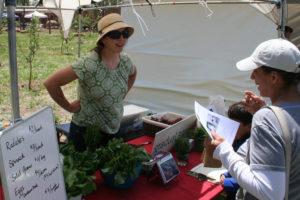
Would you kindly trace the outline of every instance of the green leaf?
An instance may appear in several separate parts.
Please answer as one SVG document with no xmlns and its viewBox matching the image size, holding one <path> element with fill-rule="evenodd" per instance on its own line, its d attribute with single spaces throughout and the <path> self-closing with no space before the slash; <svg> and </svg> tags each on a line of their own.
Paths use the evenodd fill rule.
<svg viewBox="0 0 300 200">
<path fill-rule="evenodd" d="M 116 185 L 123 184 L 127 177 L 132 177 L 136 178 L 138 175 L 137 167 L 138 163 L 151 160 L 151 155 L 148 154 L 147 151 L 142 148 L 136 148 L 131 145 L 124 143 L 122 139 L 118 139 L 114 138 L 107 143 L 109 144 L 105 147 L 101 147 L 95 151 L 97 153 L 102 173 L 107 173 L 114 174 L 114 182 Z"/>
<path fill-rule="evenodd" d="M 110 167 L 103 167 L 105 168 L 101 168 L 102 173 L 109 173 L 110 171 Z"/>
<path fill-rule="evenodd" d="M 115 185 L 119 185 L 125 183 L 125 178 L 127 177 L 123 178 L 125 177 L 120 173 L 122 172 L 117 172 L 114 177 L 114 181 Z"/>
</svg>

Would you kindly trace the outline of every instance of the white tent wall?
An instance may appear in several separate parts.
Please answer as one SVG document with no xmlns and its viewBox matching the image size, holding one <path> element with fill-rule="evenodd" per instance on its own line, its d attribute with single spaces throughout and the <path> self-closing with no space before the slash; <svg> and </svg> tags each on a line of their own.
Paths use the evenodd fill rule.
<svg viewBox="0 0 300 200">
<path fill-rule="evenodd" d="M 293 28 L 293 32 L 290 38 L 291 43 L 292 41 L 300 50 L 300 2 L 297 2 L 293 0 L 288 0 L 287 3 L 287 12 L 286 25 L 287 25 Z M 274 23 L 279 24 L 280 24 L 280 9 L 276 9 L 276 5 L 272 4 L 267 5 L 265 4 L 252 4 L 252 6 L 256 8 L 261 12 L 267 17 L 271 19 Z"/>
<path fill-rule="evenodd" d="M 126 102 L 146 107 L 156 112 L 171 111 L 186 115 L 194 113 L 194 100 L 205 106 L 209 104 L 209 96 L 222 95 L 225 99 L 227 106 L 233 102 L 241 100 L 245 90 L 257 90 L 254 84 L 250 79 L 250 72 L 239 72 L 235 67 L 235 62 L 249 55 L 260 42 L 268 39 L 277 37 L 276 25 L 257 10 L 246 4 L 212 4 L 208 6 L 214 13 L 209 19 L 201 5 L 174 5 L 154 6 L 156 17 L 152 16 L 150 7 L 134 7 L 148 25 L 149 30 L 144 37 L 136 17 L 130 8 L 122 8 L 121 12 L 126 21 L 135 27 L 135 34 L 130 38 L 125 51 L 130 55 L 138 70 L 138 75 L 134 86 L 126 98 Z"/>
<path fill-rule="evenodd" d="M 291 36 L 291 42 L 293 42 L 300 50 L 300 4 L 288 4 L 287 20 L 287 25 L 288 25 L 293 28 L 294 31 Z"/>
</svg>

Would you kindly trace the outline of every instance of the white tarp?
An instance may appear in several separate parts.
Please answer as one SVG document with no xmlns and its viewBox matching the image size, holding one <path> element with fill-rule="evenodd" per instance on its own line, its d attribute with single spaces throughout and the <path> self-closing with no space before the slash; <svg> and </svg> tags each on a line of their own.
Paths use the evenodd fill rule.
<svg viewBox="0 0 300 200">
<path fill-rule="evenodd" d="M 290 38 L 291 43 L 292 41 L 300 50 L 300 6 L 299 2 L 297 3 L 290 0 L 288 0 L 287 3 L 287 12 L 286 25 L 287 25 L 293 28 L 293 32 Z M 280 21 L 280 12 L 279 8 L 278 10 L 276 5 L 272 4 L 267 5 L 265 4 L 251 4 L 252 6 L 256 8 L 261 12 L 267 17 L 271 19 L 274 23 L 278 24 L 282 23 Z"/>
<path fill-rule="evenodd" d="M 32 12 L 34 13 L 27 14 L 23 17 L 28 18 L 37 17 L 40 18 L 47 18 L 47 15 L 41 13 L 37 11 Z"/>
<path fill-rule="evenodd" d="M 208 105 L 209 96 L 224 95 L 227 105 L 242 99 L 244 90 L 256 90 L 254 83 L 250 79 L 250 72 L 241 72 L 236 69 L 235 62 L 251 54 L 256 46 L 264 40 L 277 37 L 276 25 L 257 10 L 246 4 L 210 4 L 209 8 L 215 13 L 209 18 L 201 5 L 153 6 L 156 17 L 152 16 L 149 6 L 135 7 L 136 11 L 144 20 L 149 28 L 144 38 L 138 21 L 130 8 L 122 8 L 122 14 L 126 21 L 135 27 L 135 33 L 129 40 L 125 51 L 131 56 L 138 70 L 137 79 L 133 88 L 126 98 L 127 102 L 146 107 L 158 112 L 170 111 L 182 114 L 192 114 L 195 99 L 204 106 Z"/>
<path fill-rule="evenodd" d="M 65 40 L 68 36 L 69 30 L 71 26 L 72 20 L 74 15 L 74 10 L 78 8 L 79 6 L 86 5 L 90 5 L 92 0 L 43 0 L 43 6 L 45 7 L 62 8 L 75 9 L 73 10 L 50 10 L 57 15 L 61 23 L 64 34 Z M 298 0 L 287 0 L 288 5 L 287 8 L 288 17 L 286 23 L 294 29 L 294 33 L 291 37 L 291 41 L 297 45 L 299 49 L 300 47 L 300 5 Z M 280 18 L 280 14 L 275 4 L 258 4 L 250 4 L 257 9 L 267 17 L 271 19 L 274 23 L 278 24 Z M 133 3 L 146 3 L 146 1 L 142 0 L 134 0 Z M 238 4 L 237 0 L 226 0 L 227 3 L 223 3 L 228 5 L 228 2 L 233 1 L 233 4 Z M 206 0 L 209 8 L 211 4 L 208 2 L 213 0 Z M 161 0 L 157 2 L 166 2 L 169 0 Z M 204 1 L 199 0 L 199 4 L 203 4 Z M 130 3 L 129 0 L 125 0 L 124 2 Z M 241 0 L 241 2 L 245 2 L 248 0 Z M 95 2 L 99 2 L 102 0 L 97 0 Z M 182 2 L 186 1 L 188 0 L 183 0 L 179 2 Z M 157 8 L 157 6 L 155 5 L 152 7 Z M 218 3 L 222 4 L 222 0 Z"/>
<path fill-rule="evenodd" d="M 69 30 L 71 26 L 74 14 L 76 9 L 83 5 L 89 5 L 91 4 L 91 0 L 43 0 L 43 6 L 49 8 L 53 7 L 54 8 L 61 8 L 61 10 L 48 9 L 50 10 L 57 15 L 61 24 L 63 33 L 64 33 L 64 38 L 66 39 L 68 38 Z M 68 9 L 74 9 L 72 10 L 66 10 Z"/>
<path fill-rule="evenodd" d="M 297 4 L 288 4 L 288 8 L 287 17 L 288 15 L 287 21 L 287 25 L 288 25 L 293 28 L 294 31 L 291 36 L 291 42 L 292 42 L 297 45 L 297 46 L 300 50 L 300 5 L 299 3 Z"/>
</svg>

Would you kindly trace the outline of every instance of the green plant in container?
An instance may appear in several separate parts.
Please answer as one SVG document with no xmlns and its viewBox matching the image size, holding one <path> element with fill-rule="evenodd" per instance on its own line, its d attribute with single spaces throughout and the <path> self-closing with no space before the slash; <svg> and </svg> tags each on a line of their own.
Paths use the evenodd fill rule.
<svg viewBox="0 0 300 200">
<path fill-rule="evenodd" d="M 189 132 L 189 136 L 194 139 L 194 143 L 195 149 L 197 152 L 203 152 L 204 148 L 204 141 L 206 137 L 207 135 L 208 137 L 208 134 L 203 126 L 201 126 L 201 127 L 194 130 L 190 130 Z"/>
<path fill-rule="evenodd" d="M 190 148 L 189 139 L 187 138 L 182 137 L 178 137 L 175 142 L 175 146 L 176 154 L 177 159 L 181 161 L 187 161 L 188 163 Z"/>
<path fill-rule="evenodd" d="M 104 180 L 107 185 L 113 188 L 121 189 L 131 187 L 136 179 L 139 175 L 142 166 L 142 162 L 148 162 L 151 158 L 144 148 L 137 148 L 129 144 L 124 143 L 122 139 L 114 138 L 108 142 L 107 146 L 103 147 L 103 146 L 95 150 L 98 156 L 99 164 L 99 168 L 101 173 Z"/>
</svg>

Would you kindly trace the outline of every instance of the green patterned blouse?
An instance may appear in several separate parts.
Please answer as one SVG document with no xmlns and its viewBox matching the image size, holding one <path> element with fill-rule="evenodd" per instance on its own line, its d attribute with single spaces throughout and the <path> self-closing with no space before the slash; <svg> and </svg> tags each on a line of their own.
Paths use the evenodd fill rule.
<svg viewBox="0 0 300 200">
<path fill-rule="evenodd" d="M 118 131 L 123 114 L 123 98 L 128 89 L 128 76 L 134 74 L 134 66 L 131 60 L 127 54 L 123 53 L 120 54 L 120 62 L 118 67 L 113 70 L 109 70 L 95 51 L 93 51 L 84 57 L 77 60 L 72 66 L 74 71 L 78 77 L 78 98 L 80 101 L 81 107 L 81 111 L 72 115 L 72 120 L 76 125 L 84 127 L 93 124 L 97 124 L 101 126 L 103 132 L 111 134 L 114 134 Z"/>
</svg>

